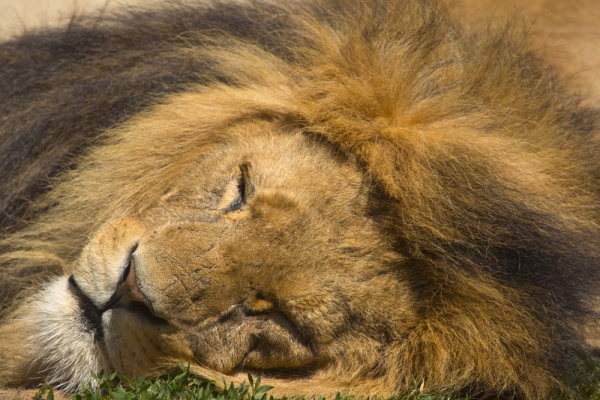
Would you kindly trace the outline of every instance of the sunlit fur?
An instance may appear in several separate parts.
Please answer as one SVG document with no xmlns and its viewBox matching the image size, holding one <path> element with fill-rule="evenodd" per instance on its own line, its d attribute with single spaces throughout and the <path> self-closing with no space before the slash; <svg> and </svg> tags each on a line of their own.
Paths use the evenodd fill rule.
<svg viewBox="0 0 600 400">
<path fill-rule="evenodd" d="M 452 389 L 532 399 L 545 399 L 552 390 L 569 387 L 574 363 L 591 359 L 596 332 L 600 250 L 600 211 L 596 112 L 585 107 L 527 47 L 526 40 L 509 28 L 472 38 L 431 1 L 324 1 L 290 2 L 209 3 L 73 21 L 69 30 L 26 35 L 0 46 L 3 99 L 0 103 L 1 158 L 10 172 L 1 176 L 5 233 L 2 243 L 2 291 L 8 298 L 0 331 L 0 381 L 16 385 L 45 380 L 74 391 L 88 369 L 112 368 L 126 376 L 157 368 L 173 357 L 199 363 L 194 369 L 207 377 L 237 376 L 239 365 L 225 365 L 245 349 L 224 346 L 221 359 L 189 338 L 197 333 L 207 347 L 228 330 L 203 323 L 242 306 L 261 308 L 257 292 L 277 307 L 266 319 L 274 347 L 254 364 L 274 376 L 282 394 L 317 394 L 339 390 L 368 395 L 401 393 L 421 383 L 426 390 Z M 107 302 L 116 288 L 132 243 L 138 243 L 148 269 L 137 271 L 140 284 L 169 327 L 156 329 L 119 308 L 102 315 L 103 342 L 88 329 L 65 279 L 71 274 L 98 309 Z M 236 165 L 249 162 L 257 191 L 240 213 L 230 214 L 225 209 L 236 197 Z M 192 300 L 193 286 L 220 286 L 204 300 Z M 41 277 L 51 280 L 35 293 L 24 284 Z M 239 344 L 257 332 L 246 326 L 241 315 Z M 195 266 L 205 272 L 193 284 L 189 275 Z M 181 281 L 183 286 L 173 302 L 172 286 Z M 272 322 L 283 315 L 291 322 Z"/>
</svg>

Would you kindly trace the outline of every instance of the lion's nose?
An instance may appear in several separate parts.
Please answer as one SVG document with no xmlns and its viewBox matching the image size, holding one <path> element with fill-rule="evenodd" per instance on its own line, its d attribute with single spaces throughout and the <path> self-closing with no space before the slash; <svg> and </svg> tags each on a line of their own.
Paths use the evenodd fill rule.
<svg viewBox="0 0 600 400">
<path fill-rule="evenodd" d="M 116 290 L 109 300 L 102 309 L 102 312 L 112 308 L 122 307 L 129 308 L 136 303 L 144 305 L 155 316 L 155 311 L 151 303 L 139 286 L 137 280 L 135 270 L 135 258 L 132 250 L 132 253 L 129 258 L 129 262 L 118 285 Z"/>
</svg>

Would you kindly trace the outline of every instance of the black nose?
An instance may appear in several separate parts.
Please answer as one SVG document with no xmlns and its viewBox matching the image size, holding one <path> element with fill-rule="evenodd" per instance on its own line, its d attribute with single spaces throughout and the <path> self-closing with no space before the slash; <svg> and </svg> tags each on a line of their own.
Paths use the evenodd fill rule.
<svg viewBox="0 0 600 400">
<path fill-rule="evenodd" d="M 120 281 L 114 293 L 109 300 L 104 306 L 101 311 L 103 312 L 109 309 L 118 307 L 131 308 L 141 305 L 145 306 L 154 316 L 155 312 L 152 304 L 147 297 L 142 291 L 138 283 L 135 271 L 135 258 L 134 253 L 137 246 L 135 247 L 130 255 L 128 264 L 124 271 Z"/>
</svg>

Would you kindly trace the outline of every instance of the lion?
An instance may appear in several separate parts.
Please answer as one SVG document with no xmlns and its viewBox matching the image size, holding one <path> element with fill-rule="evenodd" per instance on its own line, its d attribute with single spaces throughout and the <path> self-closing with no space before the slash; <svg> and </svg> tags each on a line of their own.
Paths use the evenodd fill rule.
<svg viewBox="0 0 600 400">
<path fill-rule="evenodd" d="M 27 32 L 0 45 L 1 218 L 1 264 L 0 381 L 9 385 L 32 385 L 44 381 L 71 393 L 94 372 L 115 370 L 121 378 L 168 370 L 181 359 L 195 374 L 217 380 L 242 380 L 249 371 L 276 385 L 275 394 L 314 396 L 350 392 L 358 396 L 389 396 L 410 391 L 417 384 L 426 391 L 454 390 L 479 396 L 539 399 L 573 388 L 576 366 L 596 362 L 600 260 L 600 182 L 597 111 L 531 48 L 516 26 L 475 34 L 463 28 L 442 5 L 428 0 L 327 0 L 230 2 L 214 0 L 74 18 L 67 27 Z"/>
</svg>

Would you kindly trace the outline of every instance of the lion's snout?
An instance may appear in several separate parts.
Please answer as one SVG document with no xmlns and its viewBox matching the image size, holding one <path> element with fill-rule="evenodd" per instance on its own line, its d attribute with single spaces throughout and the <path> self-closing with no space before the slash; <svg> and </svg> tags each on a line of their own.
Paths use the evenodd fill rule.
<svg viewBox="0 0 600 400">
<path fill-rule="evenodd" d="M 143 306 L 154 316 L 156 316 L 156 312 L 151 302 L 139 286 L 136 275 L 135 248 L 130 255 L 128 264 L 123 273 L 121 280 L 112 296 L 102 309 L 102 312 L 113 308 L 122 307 L 130 309 L 139 309 L 139 306 Z"/>
</svg>

